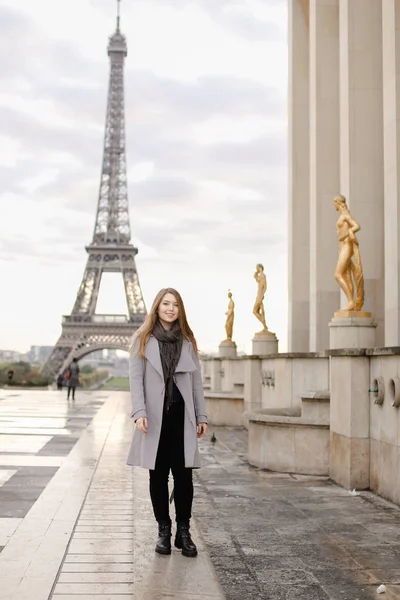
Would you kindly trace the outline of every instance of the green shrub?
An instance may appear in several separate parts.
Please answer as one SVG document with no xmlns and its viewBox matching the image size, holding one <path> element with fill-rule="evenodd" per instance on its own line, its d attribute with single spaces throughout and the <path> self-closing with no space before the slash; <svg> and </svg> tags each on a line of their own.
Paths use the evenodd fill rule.
<svg viewBox="0 0 400 600">
<path fill-rule="evenodd" d="M 91 387 L 98 383 L 104 381 L 108 376 L 108 371 L 104 370 L 96 370 L 90 373 L 84 373 L 81 371 L 79 378 L 80 383 L 82 388 L 86 389 Z"/>
<path fill-rule="evenodd" d="M 17 363 L 4 363 L 0 364 L 0 385 L 17 386 L 42 387 L 48 385 L 49 381 L 37 368 L 33 368 L 27 362 L 19 362 Z M 14 372 L 13 378 L 9 381 L 8 377 L 8 372 L 11 368 Z"/>
</svg>

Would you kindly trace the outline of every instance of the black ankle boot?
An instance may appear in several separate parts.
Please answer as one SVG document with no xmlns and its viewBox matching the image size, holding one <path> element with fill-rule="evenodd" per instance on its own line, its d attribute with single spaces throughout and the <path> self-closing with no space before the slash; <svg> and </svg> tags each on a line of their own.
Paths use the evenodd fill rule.
<svg viewBox="0 0 400 600">
<path fill-rule="evenodd" d="M 177 530 L 175 540 L 175 545 L 178 549 L 182 549 L 182 555 L 189 557 L 193 557 L 197 556 L 197 548 L 191 538 L 189 528 L 189 523 L 185 522 L 177 522 Z"/>
<path fill-rule="evenodd" d="M 156 544 L 155 551 L 160 554 L 168 555 L 171 554 L 171 522 L 159 522 L 158 527 L 158 533 L 159 537 Z"/>
</svg>

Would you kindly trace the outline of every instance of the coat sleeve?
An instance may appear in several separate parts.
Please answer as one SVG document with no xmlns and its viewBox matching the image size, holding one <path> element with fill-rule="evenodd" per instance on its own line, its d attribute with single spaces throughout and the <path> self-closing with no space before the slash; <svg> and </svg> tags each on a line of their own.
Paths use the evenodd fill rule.
<svg viewBox="0 0 400 600">
<path fill-rule="evenodd" d="M 144 364 L 145 360 L 137 353 L 137 348 L 138 344 L 136 344 L 131 351 L 129 359 L 129 368 L 130 390 L 132 409 L 130 416 L 136 423 L 136 420 L 143 417 L 147 418 L 147 414 L 144 390 Z"/>
<path fill-rule="evenodd" d="M 204 394 L 201 373 L 201 369 L 198 357 L 191 344 L 191 349 L 192 357 L 195 363 L 197 368 L 193 373 L 193 391 L 194 405 L 196 417 L 196 423 L 208 423 L 208 419 L 205 413 L 206 413 Z"/>
</svg>

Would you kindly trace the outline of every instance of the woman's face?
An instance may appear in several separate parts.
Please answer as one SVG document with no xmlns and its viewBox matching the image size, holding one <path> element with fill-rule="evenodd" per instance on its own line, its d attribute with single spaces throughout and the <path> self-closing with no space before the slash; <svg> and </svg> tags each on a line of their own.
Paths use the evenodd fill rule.
<svg viewBox="0 0 400 600">
<path fill-rule="evenodd" d="M 162 299 L 158 309 L 158 315 L 162 325 L 168 329 L 178 318 L 178 303 L 176 298 L 172 293 L 167 293 Z"/>
</svg>

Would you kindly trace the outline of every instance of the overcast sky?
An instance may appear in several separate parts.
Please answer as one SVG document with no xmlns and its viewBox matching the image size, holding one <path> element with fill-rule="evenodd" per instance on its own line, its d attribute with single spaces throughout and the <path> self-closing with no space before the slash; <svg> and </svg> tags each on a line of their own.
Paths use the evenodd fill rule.
<svg viewBox="0 0 400 600">
<path fill-rule="evenodd" d="M 256 262 L 264 263 L 269 287 L 265 301 L 268 327 L 277 333 L 282 351 L 287 345 L 287 0 L 122 0 L 121 31 L 127 36 L 128 50 L 125 72 L 127 158 L 132 241 L 139 249 L 137 267 L 147 306 L 161 287 L 170 286 L 180 289 L 201 350 L 215 350 L 225 335 L 224 326 L 228 287 L 232 290 L 236 306 L 234 336 L 239 349 L 249 351 L 251 338 L 260 327 L 252 312 L 257 287 L 253 278 Z M 116 0 L 0 0 L 0 182 L 0 280 L 1 284 L 0 349 L 28 350 L 31 344 L 54 345 L 61 332 L 61 314 L 70 314 L 87 260 L 85 247 L 92 239 L 100 177 L 109 67 L 106 50 L 109 36 L 115 29 Z M 111 275 L 103 280 L 97 313 L 125 313 L 122 280 Z"/>
</svg>

